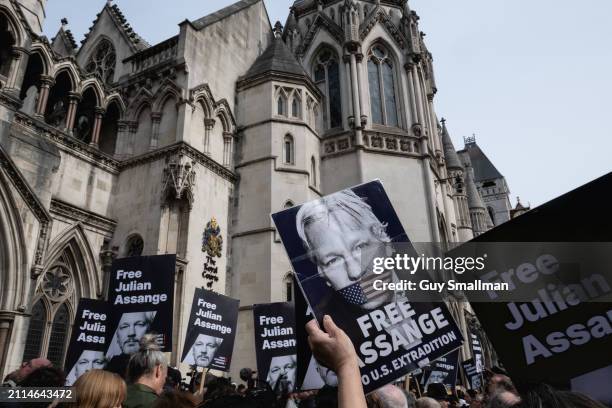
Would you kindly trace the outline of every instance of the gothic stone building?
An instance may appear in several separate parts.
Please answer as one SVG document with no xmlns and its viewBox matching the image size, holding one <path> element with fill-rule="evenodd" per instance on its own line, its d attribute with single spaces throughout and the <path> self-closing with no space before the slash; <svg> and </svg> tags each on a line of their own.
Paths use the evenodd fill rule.
<svg viewBox="0 0 612 408">
<path fill-rule="evenodd" d="M 434 113 L 435 83 L 431 59 L 418 26 L 418 17 L 405 0 L 296 0 L 284 25 L 271 26 L 263 0 L 243 0 L 200 19 L 179 23 L 177 35 L 151 46 L 136 33 L 116 4 L 106 3 L 78 47 L 65 22 L 51 41 L 41 34 L 46 0 L 0 0 L 0 369 L 2 376 L 30 357 L 45 356 L 61 366 L 79 297 L 102 298 L 111 259 L 132 255 L 177 254 L 172 362 L 180 355 L 194 289 L 205 284 L 202 272 L 208 256 L 202 250 L 203 231 L 216 220 L 223 240 L 221 256 L 214 259 L 218 275 L 210 280 L 213 289 L 240 299 L 241 311 L 232 372 L 255 364 L 251 308 L 253 304 L 291 299 L 290 265 L 268 214 L 371 179 L 381 178 L 412 241 L 452 243 L 467 240 L 493 226 L 468 160 L 458 158 L 445 126 Z M 473 320 L 467 306 L 450 305 L 462 328 Z M 495 223 L 502 209 L 495 207 Z"/>
</svg>

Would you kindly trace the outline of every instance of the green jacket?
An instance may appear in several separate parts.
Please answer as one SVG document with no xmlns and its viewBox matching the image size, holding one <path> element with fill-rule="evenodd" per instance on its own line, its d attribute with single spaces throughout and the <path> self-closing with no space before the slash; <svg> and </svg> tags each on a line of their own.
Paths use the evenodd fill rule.
<svg viewBox="0 0 612 408">
<path fill-rule="evenodd" d="M 158 396 L 151 388 L 145 385 L 136 383 L 128 386 L 126 398 L 122 405 L 123 408 L 148 408 L 152 407 L 156 400 L 157 400 Z"/>
</svg>

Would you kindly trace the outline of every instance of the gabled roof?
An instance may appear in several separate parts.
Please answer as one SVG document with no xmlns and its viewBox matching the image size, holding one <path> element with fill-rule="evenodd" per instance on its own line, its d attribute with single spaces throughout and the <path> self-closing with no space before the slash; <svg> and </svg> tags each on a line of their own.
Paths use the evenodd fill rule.
<svg viewBox="0 0 612 408">
<path fill-rule="evenodd" d="M 72 55 L 77 47 L 77 45 L 71 32 L 69 29 L 65 29 L 62 25 L 58 31 L 55 37 L 51 41 L 51 46 L 54 51 L 63 57 Z"/>
<path fill-rule="evenodd" d="M 242 0 L 233 4 L 222 9 L 193 21 L 191 23 L 196 29 L 200 30 L 205 27 L 212 24 L 222 20 L 234 14 L 259 2 L 263 0 Z"/>
<path fill-rule="evenodd" d="M 289 48 L 284 42 L 281 37 L 275 37 L 273 41 L 263 53 L 258 57 L 242 79 L 250 78 L 269 72 L 285 73 L 307 77 L 307 75 L 303 68 L 299 63 Z"/>
<path fill-rule="evenodd" d="M 459 152 L 461 153 L 466 152 L 470 159 L 472 167 L 474 170 L 474 178 L 476 182 L 503 178 L 503 176 L 496 168 L 476 143 L 475 141 L 465 143 L 465 148 Z"/>
<path fill-rule="evenodd" d="M 85 34 L 84 38 L 81 42 L 82 45 L 86 42 L 93 29 L 96 25 L 100 17 L 104 11 L 107 11 L 125 38 L 128 43 L 132 48 L 134 52 L 138 52 L 150 47 L 150 44 L 135 32 L 119 8 L 116 4 L 110 5 L 106 4 L 100 13 L 98 13 L 88 33 Z"/>
</svg>

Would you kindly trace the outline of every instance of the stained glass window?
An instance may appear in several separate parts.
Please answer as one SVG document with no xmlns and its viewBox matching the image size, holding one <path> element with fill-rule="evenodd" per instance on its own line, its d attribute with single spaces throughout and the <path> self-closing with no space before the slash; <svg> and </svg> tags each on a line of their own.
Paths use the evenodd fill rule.
<svg viewBox="0 0 612 408">
<path fill-rule="evenodd" d="M 52 362 L 54 366 L 59 367 L 63 365 L 64 352 L 67 339 L 69 324 L 70 326 L 70 318 L 68 308 L 65 303 L 60 305 L 60 306 L 56 312 L 52 325 L 47 356 L 48 359 Z"/>
</svg>

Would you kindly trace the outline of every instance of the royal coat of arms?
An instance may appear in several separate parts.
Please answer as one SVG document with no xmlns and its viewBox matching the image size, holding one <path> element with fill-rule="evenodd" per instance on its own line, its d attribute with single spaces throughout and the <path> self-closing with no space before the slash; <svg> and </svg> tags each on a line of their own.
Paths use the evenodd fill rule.
<svg viewBox="0 0 612 408">
<path fill-rule="evenodd" d="M 202 245 L 202 251 L 207 253 L 211 257 L 221 257 L 222 253 L 223 243 L 223 239 L 220 228 L 215 218 L 212 218 L 207 224 L 203 234 Z"/>
</svg>

